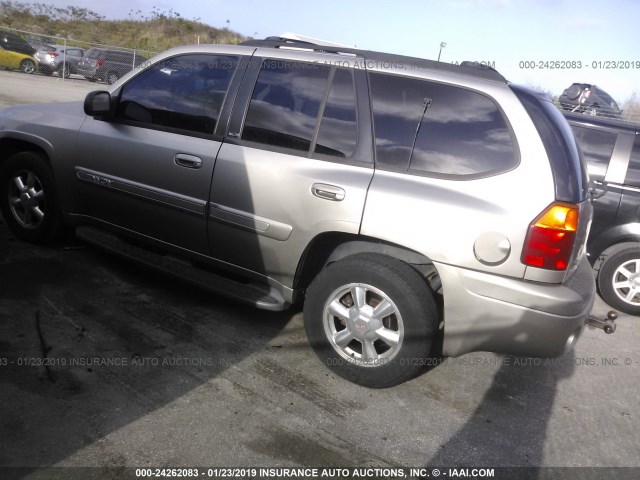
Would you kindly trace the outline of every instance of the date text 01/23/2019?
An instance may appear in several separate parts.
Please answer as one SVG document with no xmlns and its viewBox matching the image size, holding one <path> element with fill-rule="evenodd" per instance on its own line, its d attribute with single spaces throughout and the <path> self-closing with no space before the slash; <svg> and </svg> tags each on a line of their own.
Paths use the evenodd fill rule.
<svg viewBox="0 0 640 480">
<path fill-rule="evenodd" d="M 570 60 L 523 60 L 518 63 L 519 69 L 540 70 L 579 70 L 583 69 L 606 70 L 613 70 L 617 69 L 624 70 L 640 70 L 640 60 L 596 60 L 592 61 Z"/>
</svg>

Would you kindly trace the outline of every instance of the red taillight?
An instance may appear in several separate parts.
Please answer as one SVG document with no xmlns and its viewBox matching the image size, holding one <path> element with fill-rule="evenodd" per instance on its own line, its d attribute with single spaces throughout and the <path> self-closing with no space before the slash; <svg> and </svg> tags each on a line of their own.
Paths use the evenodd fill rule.
<svg viewBox="0 0 640 480">
<path fill-rule="evenodd" d="M 565 270 L 568 266 L 573 249 L 579 217 L 578 206 L 556 203 L 551 205 L 539 216 L 530 225 L 523 250 L 521 260 L 525 265 L 554 270 Z"/>
<path fill-rule="evenodd" d="M 100 60 L 96 61 L 96 67 L 100 67 L 104 64 L 104 60 Z"/>
<path fill-rule="evenodd" d="M 58 54 L 53 52 L 49 52 L 48 54 L 51 58 L 55 58 L 59 55 Z"/>
</svg>

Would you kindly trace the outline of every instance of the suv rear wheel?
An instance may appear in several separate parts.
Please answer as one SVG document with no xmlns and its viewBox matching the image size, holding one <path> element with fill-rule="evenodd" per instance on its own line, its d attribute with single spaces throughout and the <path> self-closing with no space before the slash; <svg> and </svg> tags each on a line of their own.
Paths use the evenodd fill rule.
<svg viewBox="0 0 640 480">
<path fill-rule="evenodd" d="M 111 85 L 113 84 L 120 78 L 118 73 L 113 71 L 111 71 L 107 74 L 106 79 L 107 84 Z"/>
<path fill-rule="evenodd" d="M 437 324 L 437 308 L 432 294 L 423 278 L 409 265 L 385 256 L 372 254 L 358 254 L 329 265 L 316 278 L 308 289 L 304 309 L 305 329 L 312 347 L 323 363 L 340 376 L 364 386 L 375 388 L 385 388 L 401 383 L 415 376 L 424 366 L 432 348 Z"/>
<path fill-rule="evenodd" d="M 71 73 L 71 71 L 68 65 L 67 64 L 63 64 L 63 65 L 59 67 L 57 71 L 59 76 L 64 77 L 65 79 L 70 77 Z"/>
<path fill-rule="evenodd" d="M 34 152 L 21 152 L 10 157 L 0 168 L 0 209 L 7 224 L 18 239 L 38 243 L 44 243 L 60 239 L 64 233 L 60 209 L 56 193 L 53 172 L 42 156 Z"/>
<path fill-rule="evenodd" d="M 598 278 L 598 287 L 603 298 L 609 305 L 626 313 L 634 315 L 640 315 L 640 246 L 630 246 L 619 250 L 606 257 L 599 271 Z"/>
</svg>

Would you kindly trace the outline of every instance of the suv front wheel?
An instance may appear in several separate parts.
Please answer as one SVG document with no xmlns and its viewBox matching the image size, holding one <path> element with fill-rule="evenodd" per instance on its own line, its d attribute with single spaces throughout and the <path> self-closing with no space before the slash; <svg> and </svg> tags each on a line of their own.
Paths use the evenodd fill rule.
<svg viewBox="0 0 640 480">
<path fill-rule="evenodd" d="M 629 314 L 640 315 L 640 245 L 636 246 L 629 244 L 629 246 L 616 251 L 606 257 L 598 273 L 598 286 L 601 294 L 606 303 L 615 308 Z"/>
<path fill-rule="evenodd" d="M 55 187 L 53 172 L 43 157 L 40 153 L 26 151 L 14 154 L 0 167 L 0 210 L 5 221 L 15 235 L 20 239 L 35 243 L 46 243 L 61 239 L 64 233 L 62 218 Z"/>
<path fill-rule="evenodd" d="M 361 385 L 373 388 L 384 388 L 399 384 L 413 377 L 422 370 L 431 351 L 437 324 L 437 308 L 432 294 L 424 279 L 409 265 L 385 256 L 373 254 L 359 254 L 331 264 L 321 271 L 308 289 L 304 309 L 305 331 L 315 352 L 325 365 L 342 377 Z"/>
</svg>

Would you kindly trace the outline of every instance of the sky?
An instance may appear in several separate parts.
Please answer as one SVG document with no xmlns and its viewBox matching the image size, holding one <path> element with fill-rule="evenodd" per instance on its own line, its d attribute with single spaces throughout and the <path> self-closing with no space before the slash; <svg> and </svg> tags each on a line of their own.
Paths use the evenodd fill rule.
<svg viewBox="0 0 640 480">
<path fill-rule="evenodd" d="M 172 9 L 186 19 L 196 19 L 216 27 L 228 27 L 242 34 L 258 38 L 290 32 L 367 49 L 427 58 L 450 62 L 469 60 L 484 62 L 493 66 L 510 81 L 540 88 L 558 96 L 573 82 L 597 84 L 622 104 L 633 92 L 640 92 L 640 2 L 636 0 L 597 1 L 593 0 L 414 0 L 361 1 L 349 0 L 298 1 L 278 0 L 263 1 L 245 0 L 110 0 L 105 2 L 93 0 L 38 0 L 56 6 L 78 6 L 87 8 L 111 19 L 126 19 L 132 9 L 150 13 L 153 7 L 166 11 Z M 440 53 L 441 42 L 447 43 Z"/>
</svg>

